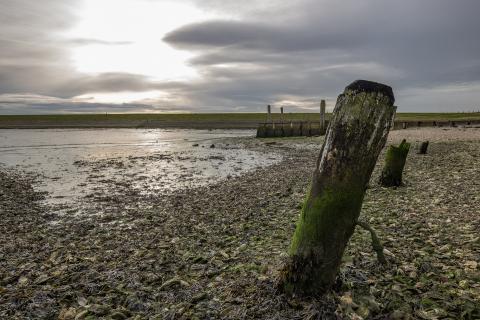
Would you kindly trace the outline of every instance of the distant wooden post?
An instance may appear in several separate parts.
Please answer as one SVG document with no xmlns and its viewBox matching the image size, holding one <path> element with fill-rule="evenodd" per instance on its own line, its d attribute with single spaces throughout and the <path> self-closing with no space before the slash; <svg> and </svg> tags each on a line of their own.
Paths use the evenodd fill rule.
<svg viewBox="0 0 480 320">
<path fill-rule="evenodd" d="M 377 83 L 361 80 L 348 85 L 343 94 L 339 95 L 313 175 L 313 179 L 301 212 L 291 244 L 288 258 L 280 274 L 280 286 L 286 293 L 313 296 L 323 293 L 330 288 L 335 281 L 341 262 L 344 251 L 355 229 L 359 216 L 366 188 L 378 157 L 386 142 L 395 112 L 393 91 L 390 87 Z"/>
<path fill-rule="evenodd" d="M 325 120 L 326 105 L 325 100 L 322 99 L 320 105 L 320 134 L 324 134 L 326 129 L 325 126 Z"/>
<path fill-rule="evenodd" d="M 284 136 L 285 136 L 284 123 L 284 110 L 283 105 L 281 108 L 280 106 L 281 116 L 281 135 Z"/>
<path fill-rule="evenodd" d="M 271 114 L 271 105 L 268 105 L 267 108 L 267 122 L 269 122 L 273 121 Z"/>
<path fill-rule="evenodd" d="M 427 152 L 428 147 L 429 143 L 429 141 L 426 141 L 422 142 L 420 147 L 419 150 L 418 154 L 426 154 Z"/>
</svg>

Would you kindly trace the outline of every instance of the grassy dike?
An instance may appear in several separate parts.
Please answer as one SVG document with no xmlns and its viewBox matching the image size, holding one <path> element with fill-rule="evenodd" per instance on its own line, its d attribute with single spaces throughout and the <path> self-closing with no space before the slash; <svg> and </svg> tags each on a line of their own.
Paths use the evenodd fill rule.
<svg viewBox="0 0 480 320">
<path fill-rule="evenodd" d="M 259 123 L 267 121 L 266 113 L 224 113 L 146 114 L 107 114 L 67 114 L 45 115 L 0 115 L 0 128 L 134 128 L 139 127 L 162 128 L 225 129 L 255 129 Z M 397 113 L 396 122 L 412 121 L 480 121 L 480 112 L 473 113 Z M 319 121 L 319 113 L 287 113 L 283 115 L 285 121 Z M 282 116 L 278 113 L 271 114 L 274 121 L 280 121 Z M 332 114 L 327 114 L 328 120 Z"/>
</svg>

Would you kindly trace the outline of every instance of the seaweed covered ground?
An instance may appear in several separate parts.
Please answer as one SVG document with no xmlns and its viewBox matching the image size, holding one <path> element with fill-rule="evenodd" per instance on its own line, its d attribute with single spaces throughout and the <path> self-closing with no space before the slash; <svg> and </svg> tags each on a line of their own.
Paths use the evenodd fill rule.
<svg viewBox="0 0 480 320">
<path fill-rule="evenodd" d="M 251 138 L 227 139 L 222 143 L 263 152 L 280 154 L 284 159 L 279 163 L 209 185 L 165 194 L 145 194 L 127 184 L 106 186 L 103 194 L 96 193 L 85 197 L 83 214 L 56 213 L 38 201 L 43 197 L 32 188 L 35 177 L 0 168 L 0 318 L 7 319 L 270 319 L 479 319 L 480 313 L 480 129 L 468 128 L 440 129 L 412 129 L 391 132 L 389 143 L 397 143 L 404 137 L 415 144 L 427 138 L 431 141 L 427 155 L 409 154 L 405 170 L 405 186 L 393 189 L 382 188 L 376 184 L 383 160 L 379 159 L 364 202 L 361 218 L 372 225 L 384 244 L 388 265 L 379 265 L 371 249 L 369 233 L 359 228 L 355 233 L 344 257 L 338 289 L 321 298 L 288 298 L 277 291 L 275 281 L 288 247 L 321 143 L 323 138 L 257 139 Z"/>
</svg>

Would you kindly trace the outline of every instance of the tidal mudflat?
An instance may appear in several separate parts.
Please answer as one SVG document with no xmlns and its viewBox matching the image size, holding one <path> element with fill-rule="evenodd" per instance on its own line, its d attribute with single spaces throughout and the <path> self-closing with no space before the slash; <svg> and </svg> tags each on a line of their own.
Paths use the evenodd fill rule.
<svg viewBox="0 0 480 320">
<path fill-rule="evenodd" d="M 34 186 L 37 191 L 45 192 L 45 204 L 50 205 L 53 210 L 68 209 L 70 216 L 76 202 L 79 213 L 84 209 L 85 199 L 104 197 L 114 198 L 123 196 L 126 189 L 146 195 L 150 193 L 170 193 L 176 190 L 195 187 L 238 175 L 259 166 L 267 166 L 280 160 L 280 155 L 243 149 L 235 145 L 221 142 L 221 138 L 251 136 L 256 133 L 252 130 L 200 130 L 130 129 L 41 129 L 39 130 L 0 130 L 0 165 L 22 171 L 36 177 Z"/>
<path fill-rule="evenodd" d="M 156 138 L 149 138 L 146 144 L 132 143 L 117 149 L 107 141 L 98 148 L 71 147 L 67 156 L 50 148 L 48 152 L 30 153 L 31 159 L 12 169 L 12 159 L 26 155 L 25 151 L 3 148 L 2 154 L 5 164 L 0 170 L 0 318 L 86 319 L 91 318 L 136 319 L 321 319 L 326 318 L 365 319 L 458 318 L 475 319 L 480 317 L 480 238 L 480 128 L 424 128 L 391 131 L 388 143 L 397 143 L 405 138 L 415 145 L 424 140 L 430 140 L 428 155 L 409 154 L 404 175 L 405 185 L 395 189 L 378 187 L 377 180 L 384 160 L 380 158 L 369 186 L 361 214 L 376 230 L 385 247 L 388 265 L 380 267 L 371 249 L 369 236 L 364 230 L 357 230 L 348 247 L 337 289 L 322 299 L 287 298 L 276 291 L 276 277 L 286 253 L 323 138 L 259 139 L 229 135 L 197 141 L 180 138 L 184 146 L 180 149 L 156 148 Z M 36 157 L 47 159 L 53 171 L 46 170 Z M 175 175 L 169 173 L 184 165 L 186 169 Z M 122 151 L 113 155 L 109 148 Z M 162 173 L 162 165 L 169 169 Z"/>
</svg>

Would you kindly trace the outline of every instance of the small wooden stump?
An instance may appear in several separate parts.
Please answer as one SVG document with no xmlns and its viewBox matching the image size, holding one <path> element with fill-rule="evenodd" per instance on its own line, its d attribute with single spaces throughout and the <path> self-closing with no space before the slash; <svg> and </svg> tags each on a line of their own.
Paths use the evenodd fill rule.
<svg viewBox="0 0 480 320">
<path fill-rule="evenodd" d="M 399 146 L 394 146 L 392 145 L 388 148 L 385 159 L 385 165 L 382 171 L 380 179 L 380 184 L 386 187 L 399 186 L 402 184 L 402 179 L 403 171 L 408 153 L 410 148 L 410 144 L 403 140 Z"/>
<path fill-rule="evenodd" d="M 419 154 L 426 154 L 427 152 L 428 147 L 429 143 L 429 141 L 424 141 L 420 146 L 418 153 Z"/>
</svg>

